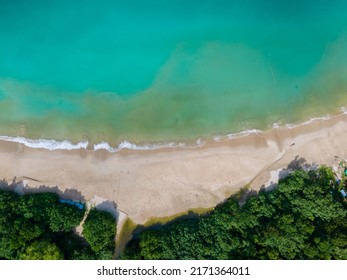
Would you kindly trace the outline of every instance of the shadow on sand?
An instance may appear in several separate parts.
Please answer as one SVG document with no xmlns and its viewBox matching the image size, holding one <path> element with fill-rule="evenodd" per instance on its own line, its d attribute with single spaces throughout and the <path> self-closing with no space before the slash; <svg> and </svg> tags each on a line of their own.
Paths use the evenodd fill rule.
<svg viewBox="0 0 347 280">
<path fill-rule="evenodd" d="M 57 186 L 53 187 L 42 185 L 38 187 L 32 188 L 31 186 L 30 188 L 25 185 L 24 185 L 23 181 L 16 181 L 14 178 L 13 182 L 10 183 L 5 180 L 1 180 L 0 183 L 0 189 L 13 191 L 21 195 L 26 194 L 38 193 L 47 192 L 55 193 L 62 199 L 78 201 L 82 202 L 86 202 L 85 198 L 82 194 L 81 192 L 76 189 L 70 188 L 72 189 L 65 189 L 64 191 L 60 190 Z"/>
</svg>

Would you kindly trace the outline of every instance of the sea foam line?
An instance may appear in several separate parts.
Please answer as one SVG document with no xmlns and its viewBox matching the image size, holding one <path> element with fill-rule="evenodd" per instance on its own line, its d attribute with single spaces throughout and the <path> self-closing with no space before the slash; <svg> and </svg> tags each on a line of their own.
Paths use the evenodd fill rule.
<svg viewBox="0 0 347 280">
<path fill-rule="evenodd" d="M 51 139 L 33 139 L 22 137 L 18 137 L 4 136 L 0 135 L 0 140 L 22 144 L 30 148 L 39 148 L 49 150 L 70 150 L 87 149 L 89 145 L 88 141 L 79 142 L 75 144 L 68 140 L 59 141 Z M 155 150 L 165 148 L 193 148 L 202 146 L 205 142 L 198 138 L 196 145 L 192 145 L 188 146 L 187 144 L 179 142 L 180 143 L 173 142 L 154 144 L 142 145 L 138 145 L 125 140 L 120 143 L 117 147 L 112 147 L 109 143 L 105 142 L 101 142 L 93 145 L 93 151 L 102 150 L 106 150 L 113 153 L 124 149 L 137 150 Z"/>
<path fill-rule="evenodd" d="M 177 143 L 173 142 L 165 143 L 154 144 L 142 145 L 138 145 L 124 140 L 115 148 L 109 145 L 109 143 L 105 142 L 101 142 L 97 144 L 94 144 L 93 149 L 94 151 L 101 150 L 107 150 L 107 151 L 112 153 L 117 152 L 123 149 L 140 150 L 142 151 L 147 150 L 155 150 L 165 148 L 183 148 L 188 146 L 184 143 Z"/>
<path fill-rule="evenodd" d="M 89 145 L 88 141 L 85 141 L 74 144 L 68 140 L 59 141 L 47 139 L 31 139 L 23 137 L 16 137 L 4 136 L 0 135 L 0 140 L 11 142 L 20 143 L 28 147 L 33 148 L 40 148 L 50 150 L 68 150 L 83 149 L 87 149 L 88 145 Z"/>
<path fill-rule="evenodd" d="M 216 135 L 212 136 L 212 140 L 215 142 L 220 142 L 226 140 L 231 140 L 246 136 L 250 135 L 255 134 L 263 133 L 263 131 L 258 129 L 252 129 L 248 130 L 245 130 L 237 133 L 233 133 L 222 135 Z"/>
<path fill-rule="evenodd" d="M 0 140 L 5 141 L 19 143 L 31 148 L 39 148 L 49 150 L 74 150 L 83 149 L 87 150 L 89 143 L 88 141 L 82 141 L 75 144 L 68 140 L 59 141 L 51 139 L 32 139 L 18 136 L 16 137 L 6 136 L 0 135 Z M 122 141 L 117 147 L 113 147 L 108 143 L 104 141 L 93 145 L 93 151 L 101 150 L 105 150 L 112 153 L 118 152 L 123 149 L 138 150 L 142 151 L 149 150 L 156 150 L 166 148 L 195 148 L 202 147 L 206 142 L 200 138 L 198 138 L 195 144 L 188 144 L 180 142 L 174 142 L 140 145 L 132 143 L 126 140 Z M 250 129 L 252 130 L 247 130 L 237 133 L 222 135 L 216 135 L 212 137 L 212 141 L 219 142 L 225 139 L 230 140 L 252 134 L 258 134 L 264 131 L 256 129 Z M 313 118 L 302 123 L 296 124 L 286 124 L 274 123 L 272 127 L 273 129 L 277 129 L 283 127 L 291 129 L 299 126 L 306 125 L 318 120 L 327 120 L 331 118 L 339 116 L 340 115 L 325 115 L 325 116 Z M 347 107 L 341 107 L 341 115 L 347 114 Z"/>
<path fill-rule="evenodd" d="M 328 114 L 325 115 L 321 117 L 314 117 L 304 122 L 296 124 L 290 124 L 292 123 L 285 124 L 277 123 L 275 122 L 272 126 L 273 129 L 279 129 L 284 127 L 285 128 L 291 129 L 302 126 L 308 125 L 316 121 L 320 121 L 321 120 L 325 121 L 337 116 L 339 115 L 334 115 L 332 116 Z M 343 115 L 347 113 L 343 111 L 341 115 Z"/>
<path fill-rule="evenodd" d="M 320 117 L 315 117 L 311 118 L 308 120 L 301 123 L 295 124 L 286 124 L 282 125 L 281 123 L 274 123 L 272 127 L 272 128 L 277 129 L 283 127 L 291 129 L 294 128 L 311 124 L 312 122 L 319 121 L 323 120 L 324 121 L 337 117 L 342 115 L 346 115 L 347 113 L 347 107 L 343 106 L 340 109 L 341 114 L 335 114 L 333 115 L 327 114 Z"/>
</svg>

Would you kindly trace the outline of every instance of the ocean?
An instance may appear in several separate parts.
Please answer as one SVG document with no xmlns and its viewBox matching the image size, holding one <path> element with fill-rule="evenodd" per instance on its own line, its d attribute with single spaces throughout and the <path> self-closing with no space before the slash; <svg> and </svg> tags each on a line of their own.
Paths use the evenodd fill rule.
<svg viewBox="0 0 347 280">
<path fill-rule="evenodd" d="M 122 148 L 150 149 L 162 146 L 171 147 L 200 144 L 207 140 L 248 131 L 266 130 L 276 126 L 301 123 L 310 119 L 338 113 L 347 103 L 347 1 L 276 0 L 137 0 L 106 0 L 92 1 L 0 0 L 0 139 L 21 142 L 29 146 L 56 149 L 90 148 L 117 151 Z"/>
</svg>

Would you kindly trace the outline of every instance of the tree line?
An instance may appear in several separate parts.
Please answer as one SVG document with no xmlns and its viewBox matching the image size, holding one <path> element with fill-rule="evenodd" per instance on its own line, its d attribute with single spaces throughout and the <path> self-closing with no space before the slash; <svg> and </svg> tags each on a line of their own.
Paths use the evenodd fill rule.
<svg viewBox="0 0 347 280">
<path fill-rule="evenodd" d="M 26 194 L 21 196 L 12 191 L 0 190 L 0 259 L 19 260 L 40 260 L 44 259 L 48 260 L 71 259 L 77 260 L 94 259 L 112 259 L 115 245 L 116 221 L 110 213 L 105 212 L 92 208 L 84 221 L 82 235 L 76 234 L 75 228 L 80 225 L 86 213 L 85 206 L 82 210 L 75 206 L 61 202 L 57 194 L 48 192 L 44 193 Z"/>
<path fill-rule="evenodd" d="M 337 182 L 332 169 L 324 166 L 316 170 L 305 171 L 301 169 L 280 180 L 277 187 L 270 191 L 262 190 L 256 195 L 249 197 L 241 207 L 238 197 L 233 196 L 206 215 L 195 218 L 179 220 L 154 228 L 146 228 L 138 237 L 131 240 L 121 254 L 121 259 L 274 259 L 347 259 L 347 203 L 340 193 L 341 187 L 346 181 Z M 73 205 L 62 203 L 55 193 L 42 193 L 19 195 L 11 191 L 0 190 L 0 259 L 72 259 L 76 260 L 95 259 L 112 259 L 115 247 L 116 222 L 111 214 L 93 208 L 86 214 L 85 208 L 80 209 Z M 84 219 L 82 235 L 76 234 L 75 229 Z"/>
<path fill-rule="evenodd" d="M 347 204 L 338 190 L 332 169 L 324 166 L 316 170 L 305 171 L 297 170 L 285 178 L 280 180 L 277 187 L 271 191 L 262 190 L 255 196 L 250 197 L 242 207 L 235 197 L 230 198 L 207 215 L 192 219 L 180 220 L 157 228 L 144 230 L 137 238 L 130 241 L 120 257 L 124 259 L 238 259 L 347 259 Z"/>
</svg>

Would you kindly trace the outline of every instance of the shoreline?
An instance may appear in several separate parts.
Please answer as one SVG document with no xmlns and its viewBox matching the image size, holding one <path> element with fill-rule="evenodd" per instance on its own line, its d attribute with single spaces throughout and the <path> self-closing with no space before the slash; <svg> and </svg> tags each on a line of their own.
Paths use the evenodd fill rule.
<svg viewBox="0 0 347 280">
<path fill-rule="evenodd" d="M 286 123 L 288 124 L 273 123 L 271 128 L 263 130 L 254 128 L 255 129 L 246 129 L 239 132 L 208 136 L 204 137 L 202 136 L 192 139 L 152 142 L 144 142 L 140 143 L 132 142 L 126 139 L 121 140 L 119 144 L 114 146 L 104 140 L 96 143 L 90 142 L 87 140 L 83 140 L 74 143 L 68 139 L 61 140 L 40 138 L 38 139 L 29 138 L 24 136 L 16 136 L 0 135 L 0 141 L 11 142 L 21 144 L 28 148 L 51 150 L 80 150 L 95 151 L 104 150 L 111 153 L 117 153 L 123 150 L 143 151 L 147 151 L 167 149 L 193 149 L 205 146 L 207 144 L 214 142 L 220 143 L 220 142 L 232 140 L 236 138 L 243 137 L 253 134 L 265 133 L 275 129 L 281 129 L 286 128 L 290 129 L 309 124 L 316 121 L 339 117 L 339 116 L 347 114 L 347 107 L 341 107 L 339 113 L 335 112 L 333 115 L 327 114 L 320 117 L 313 117 L 308 120 L 296 124 Z"/>
<path fill-rule="evenodd" d="M 144 224 L 151 219 L 175 215 L 196 208 L 212 208 L 246 185 L 250 185 L 250 189 L 257 190 L 269 181 L 271 171 L 286 167 L 297 156 L 305 158 L 308 163 L 335 165 L 337 161 L 347 159 L 347 143 L 347 115 L 343 113 L 329 118 L 319 118 L 291 127 L 282 126 L 263 132 L 259 132 L 233 138 L 207 142 L 203 146 L 192 148 L 183 147 L 175 149 L 169 147 L 153 150 L 135 150 L 123 149 L 116 153 L 111 153 L 106 150 L 89 150 L 85 149 L 69 150 L 48 150 L 27 147 L 23 144 L 0 140 L 0 179 L 21 181 L 31 189 L 43 185 L 53 188 L 57 186 L 63 192 L 76 191 L 87 201 L 97 196 L 110 201 L 114 201 L 118 210 L 126 213 L 131 220 L 137 224 Z"/>
</svg>

